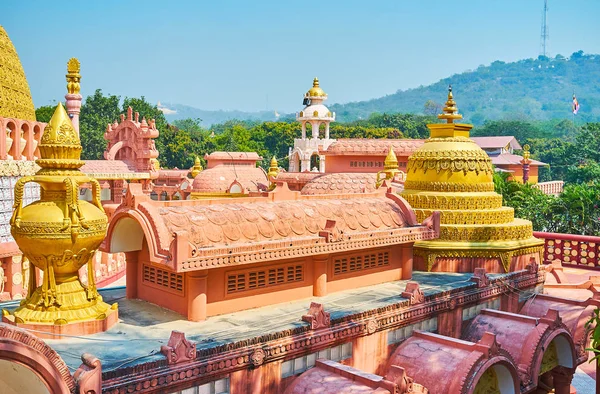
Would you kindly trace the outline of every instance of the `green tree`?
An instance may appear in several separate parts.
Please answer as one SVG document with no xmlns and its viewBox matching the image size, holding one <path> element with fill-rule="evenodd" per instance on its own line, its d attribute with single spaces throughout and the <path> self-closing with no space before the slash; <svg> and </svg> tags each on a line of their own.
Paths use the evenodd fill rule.
<svg viewBox="0 0 600 394">
<path fill-rule="evenodd" d="M 47 105 L 45 106 L 38 107 L 35 111 L 36 119 L 39 123 L 40 122 L 48 123 L 53 115 L 56 108 L 56 106 Z"/>
<path fill-rule="evenodd" d="M 113 95 L 104 96 L 101 90 L 97 89 L 93 95 L 87 96 L 84 103 L 81 108 L 80 119 L 80 136 L 83 148 L 82 153 L 82 159 L 86 160 L 101 159 L 108 143 L 102 138 L 108 124 L 114 122 L 118 117 L 120 112 L 119 105 L 120 97 Z"/>
</svg>

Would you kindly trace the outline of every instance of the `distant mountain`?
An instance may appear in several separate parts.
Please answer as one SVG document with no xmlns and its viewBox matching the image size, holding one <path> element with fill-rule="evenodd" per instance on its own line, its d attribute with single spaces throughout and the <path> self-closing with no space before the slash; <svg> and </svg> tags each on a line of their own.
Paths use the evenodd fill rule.
<svg viewBox="0 0 600 394">
<path fill-rule="evenodd" d="M 438 113 L 445 102 L 448 84 L 452 84 L 455 98 L 465 121 L 479 126 L 486 120 L 509 119 L 525 119 L 542 120 L 571 118 L 572 97 L 574 92 L 581 106 L 577 118 L 578 122 L 600 121 L 600 55 L 586 55 L 580 51 L 574 53 L 568 58 L 558 55 L 553 58 L 540 57 L 536 59 L 527 59 L 509 63 L 497 61 L 488 66 L 480 66 L 474 71 L 468 71 L 445 78 L 433 84 L 403 91 L 372 100 L 329 105 L 329 109 L 336 112 L 336 121 L 344 122 L 367 118 L 371 113 Z M 163 108 L 168 121 L 189 118 L 200 118 L 204 127 L 234 119 L 243 120 L 272 121 L 279 119 L 274 112 L 207 111 L 184 105 L 164 103 Z"/>
<path fill-rule="evenodd" d="M 175 120 L 191 118 L 196 119 L 198 118 L 202 120 L 201 125 L 207 128 L 214 124 L 222 123 L 232 119 L 245 120 L 268 121 L 275 121 L 278 117 L 276 113 L 272 111 L 251 112 L 235 111 L 225 111 L 221 110 L 217 111 L 210 111 L 179 104 L 159 103 L 159 107 L 163 112 L 167 120 L 171 122 Z"/>
<path fill-rule="evenodd" d="M 455 98 L 459 109 L 467 121 L 481 125 L 485 120 L 508 119 L 534 119 L 539 120 L 571 118 L 572 97 L 575 92 L 580 105 L 580 110 L 576 118 L 582 121 L 600 121 L 600 55 L 585 55 L 580 51 L 573 54 L 568 58 L 558 55 L 554 58 L 527 59 L 511 63 L 496 61 L 488 66 L 481 66 L 474 70 L 451 76 L 431 85 L 402 91 L 373 100 L 331 105 L 330 109 L 336 112 L 336 119 L 340 121 L 350 121 L 366 117 L 375 112 L 423 113 L 429 111 L 436 111 L 445 102 L 447 85 L 452 84 Z M 434 100 L 429 102 L 426 110 L 425 105 L 430 100 Z"/>
</svg>

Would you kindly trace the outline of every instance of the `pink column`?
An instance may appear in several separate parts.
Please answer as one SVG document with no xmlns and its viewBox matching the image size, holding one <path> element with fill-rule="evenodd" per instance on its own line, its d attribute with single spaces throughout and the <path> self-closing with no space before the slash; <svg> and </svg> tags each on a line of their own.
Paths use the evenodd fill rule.
<svg viewBox="0 0 600 394">
<path fill-rule="evenodd" d="M 186 273 L 187 283 L 186 282 L 187 290 L 187 320 L 196 322 L 206 320 L 207 314 L 207 282 L 208 270 L 190 272 Z"/>
<path fill-rule="evenodd" d="M 72 124 L 78 135 L 79 135 L 79 116 L 82 103 L 82 94 L 65 94 L 66 104 L 66 109 L 68 114 L 71 119 Z"/>
<path fill-rule="evenodd" d="M 137 288 L 138 278 L 138 252 L 125 252 L 126 268 L 126 298 L 131 299 L 136 299 L 138 296 Z"/>
<path fill-rule="evenodd" d="M 313 256 L 313 295 L 319 297 L 327 295 L 327 263 L 330 255 L 323 255 L 321 256 Z"/>
</svg>

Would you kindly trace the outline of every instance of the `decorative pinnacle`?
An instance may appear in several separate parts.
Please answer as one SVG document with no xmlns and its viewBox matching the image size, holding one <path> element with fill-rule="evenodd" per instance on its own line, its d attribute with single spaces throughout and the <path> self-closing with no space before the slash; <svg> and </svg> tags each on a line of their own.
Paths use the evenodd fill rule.
<svg viewBox="0 0 600 394">
<path fill-rule="evenodd" d="M 438 115 L 438 119 L 445 119 L 448 123 L 452 123 L 456 120 L 462 119 L 462 115 L 458 113 L 458 110 L 456 106 L 456 103 L 453 98 L 452 90 L 452 86 L 449 84 L 448 93 L 448 98 L 443 109 L 443 113 Z"/>
<path fill-rule="evenodd" d="M 392 146 L 391 145 L 389 151 L 384 161 L 384 170 L 398 170 L 398 161 Z"/>
<path fill-rule="evenodd" d="M 270 167 L 277 167 L 278 165 L 278 164 L 277 160 L 275 156 L 273 156 L 270 162 Z"/>
<path fill-rule="evenodd" d="M 200 160 L 198 156 L 197 155 L 194 162 L 194 166 L 191 168 L 191 172 L 192 178 L 195 178 L 201 171 L 202 173 L 203 168 L 200 163 Z"/>
<path fill-rule="evenodd" d="M 323 97 L 324 100 L 327 95 L 320 87 L 319 81 L 317 77 L 315 77 L 313 81 L 313 86 L 305 95 L 305 97 Z"/>
<path fill-rule="evenodd" d="M 73 169 L 81 167 L 84 163 L 80 159 L 81 152 L 82 148 L 79 137 L 72 124 L 67 113 L 60 101 L 53 115 L 45 128 L 39 145 L 40 155 L 41 158 L 37 160 L 37 164 L 43 168 L 68 168 Z"/>
<path fill-rule="evenodd" d="M 80 94 L 80 82 L 81 78 L 80 71 L 80 61 L 76 58 L 71 58 L 67 64 L 67 73 L 66 77 L 67 85 L 67 90 L 69 94 Z"/>
<path fill-rule="evenodd" d="M 530 146 L 527 144 L 526 143 L 523 147 L 523 161 L 525 162 L 529 162 L 530 160 Z"/>
</svg>

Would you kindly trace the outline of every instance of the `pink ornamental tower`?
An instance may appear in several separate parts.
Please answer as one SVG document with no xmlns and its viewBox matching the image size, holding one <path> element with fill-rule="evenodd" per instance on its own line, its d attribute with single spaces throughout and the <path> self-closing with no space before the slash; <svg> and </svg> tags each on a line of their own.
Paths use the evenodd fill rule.
<svg viewBox="0 0 600 394">
<path fill-rule="evenodd" d="M 67 64 L 67 70 L 68 72 L 66 76 L 68 93 L 65 95 L 66 103 L 66 109 L 74 128 L 79 136 L 79 118 L 82 102 L 82 96 L 80 93 L 80 82 L 81 78 L 80 71 L 80 63 L 77 58 L 71 58 Z"/>
</svg>

